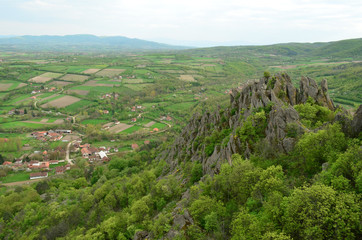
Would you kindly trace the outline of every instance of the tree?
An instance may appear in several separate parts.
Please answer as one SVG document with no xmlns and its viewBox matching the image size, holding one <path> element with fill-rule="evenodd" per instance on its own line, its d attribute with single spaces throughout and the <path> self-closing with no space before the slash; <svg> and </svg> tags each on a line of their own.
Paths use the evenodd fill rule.
<svg viewBox="0 0 362 240">
<path fill-rule="evenodd" d="M 360 225 L 361 211 L 358 199 L 355 195 L 346 193 L 339 193 L 330 187 L 323 185 L 313 185 L 310 187 L 303 187 L 294 190 L 292 194 L 283 201 L 282 206 L 284 210 L 284 215 L 282 219 L 284 232 L 290 235 L 294 239 L 355 239 L 360 233 Z"/>
</svg>

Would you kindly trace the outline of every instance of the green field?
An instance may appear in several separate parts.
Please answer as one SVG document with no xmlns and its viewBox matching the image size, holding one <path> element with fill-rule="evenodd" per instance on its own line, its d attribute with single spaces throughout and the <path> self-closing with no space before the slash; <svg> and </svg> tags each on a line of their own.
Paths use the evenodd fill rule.
<svg viewBox="0 0 362 240">
<path fill-rule="evenodd" d="M 195 102 L 184 102 L 182 103 L 177 103 L 166 107 L 167 110 L 174 111 L 186 111 L 192 108 L 195 104 Z"/>
<path fill-rule="evenodd" d="M 84 120 L 80 123 L 85 125 L 86 124 L 98 125 L 96 124 L 104 124 L 110 121 L 103 119 L 85 119 L 87 120 Z"/>
<path fill-rule="evenodd" d="M 0 129 L 7 129 L 20 128 L 25 127 L 23 128 L 40 129 L 44 127 L 44 125 L 40 123 L 39 124 L 35 123 L 30 123 L 18 121 L 14 122 L 12 122 L 2 123 L 0 125 Z"/>
<path fill-rule="evenodd" d="M 8 183 L 21 181 L 25 181 L 30 179 L 29 177 L 29 173 L 21 172 L 17 172 L 19 173 L 11 173 L 5 177 L 1 178 L 0 177 L 0 181 L 2 181 L 2 183 Z"/>
<path fill-rule="evenodd" d="M 62 163 L 55 164 L 51 164 L 50 163 L 49 168 L 52 169 L 59 166 L 64 166 L 68 163 L 66 162 L 60 162 Z"/>
<path fill-rule="evenodd" d="M 136 125 L 133 126 L 121 132 L 121 134 L 130 134 L 135 132 L 143 128 L 143 127 Z"/>
<path fill-rule="evenodd" d="M 156 128 L 160 129 L 160 130 L 165 128 L 166 126 L 167 128 L 167 125 L 162 123 L 157 123 L 153 124 L 150 128 L 152 129 Z"/>
<path fill-rule="evenodd" d="M 85 99 L 81 100 L 70 105 L 66 107 L 65 108 L 66 111 L 75 112 L 76 112 L 83 108 L 91 106 L 93 103 L 94 105 L 94 103 L 88 100 L 83 100 Z"/>
</svg>

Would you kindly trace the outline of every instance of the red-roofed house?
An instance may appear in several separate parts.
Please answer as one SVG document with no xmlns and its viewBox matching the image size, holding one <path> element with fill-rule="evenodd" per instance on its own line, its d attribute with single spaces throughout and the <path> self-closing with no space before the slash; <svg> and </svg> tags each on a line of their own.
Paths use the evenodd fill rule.
<svg viewBox="0 0 362 240">
<path fill-rule="evenodd" d="M 35 179 L 44 178 L 48 177 L 48 173 L 46 172 L 39 172 L 35 173 L 30 173 L 30 179 Z"/>
<path fill-rule="evenodd" d="M 4 166 L 9 165 L 13 164 L 11 163 L 13 162 L 5 161 L 3 164 Z"/>
<path fill-rule="evenodd" d="M 135 143 L 131 145 L 132 149 L 135 150 L 139 148 L 138 144 Z"/>
<path fill-rule="evenodd" d="M 158 132 L 160 130 L 158 128 L 154 128 L 153 130 L 154 132 Z"/>
<path fill-rule="evenodd" d="M 91 152 L 87 149 L 89 148 L 82 148 L 81 151 L 82 155 L 84 158 L 88 158 L 91 154 Z"/>
</svg>

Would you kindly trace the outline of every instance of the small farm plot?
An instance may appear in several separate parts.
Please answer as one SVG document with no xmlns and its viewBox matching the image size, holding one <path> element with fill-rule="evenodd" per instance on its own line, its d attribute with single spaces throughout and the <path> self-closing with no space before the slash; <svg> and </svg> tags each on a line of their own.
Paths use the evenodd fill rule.
<svg viewBox="0 0 362 240">
<path fill-rule="evenodd" d="M 97 81 L 93 80 L 89 81 L 82 86 L 105 86 L 110 87 L 114 86 L 121 85 L 121 82 L 117 81 L 103 81 L 97 80 L 99 81 Z"/>
<path fill-rule="evenodd" d="M 135 91 L 139 91 L 143 90 L 143 89 L 151 86 L 153 84 L 124 84 L 124 87 L 131 89 Z"/>
<path fill-rule="evenodd" d="M 80 75 L 76 74 L 67 74 L 60 79 L 62 80 L 74 82 L 83 82 L 89 78 L 89 76 Z"/>
<path fill-rule="evenodd" d="M 156 123 L 151 126 L 152 129 L 156 128 L 161 129 L 165 128 L 167 125 L 162 123 Z"/>
<path fill-rule="evenodd" d="M 124 123 L 119 123 L 118 125 L 114 125 L 114 126 L 109 128 L 108 131 L 112 133 L 118 133 L 130 128 L 134 126 L 133 125 L 129 125 Z"/>
<path fill-rule="evenodd" d="M 11 83 L 0 83 L 0 91 L 6 91 L 14 84 Z"/>
<path fill-rule="evenodd" d="M 27 84 L 16 81 L 2 80 L 0 80 L 1 81 L 0 86 L 0 91 L 9 91 L 15 89 L 20 88 L 27 85 Z"/>
<path fill-rule="evenodd" d="M 85 96 L 88 95 L 89 91 L 90 90 L 83 90 L 75 89 L 71 89 L 66 92 L 68 93 L 73 93 Z"/>
<path fill-rule="evenodd" d="M 123 79 L 122 81 L 123 83 L 134 84 L 139 84 L 144 82 L 143 79 Z"/>
<path fill-rule="evenodd" d="M 63 75 L 64 74 L 49 72 L 45 72 L 47 73 L 44 73 L 40 75 L 33 78 L 29 79 L 30 82 L 40 83 L 44 83 L 49 81 L 55 78 L 57 78 Z"/>
<path fill-rule="evenodd" d="M 93 69 L 88 69 L 82 72 L 82 73 L 87 74 L 93 74 L 101 70 L 99 69 L 91 68 Z"/>
<path fill-rule="evenodd" d="M 196 81 L 192 75 L 180 75 L 179 79 L 183 81 L 190 82 L 196 82 Z"/>
<path fill-rule="evenodd" d="M 41 105 L 42 108 L 52 107 L 61 108 L 66 107 L 77 102 L 82 100 L 76 97 L 70 96 L 63 96 L 63 97 L 53 100 L 45 104 Z"/>
<path fill-rule="evenodd" d="M 83 100 L 85 99 L 78 101 L 70 105 L 65 108 L 66 111 L 74 112 L 78 112 L 81 109 L 88 107 L 92 105 L 95 105 L 93 104 L 95 103 L 88 100 Z"/>
<path fill-rule="evenodd" d="M 50 85 L 54 85 L 58 87 L 61 87 L 66 86 L 70 84 L 74 84 L 72 82 L 60 81 L 54 81 L 49 84 Z"/>
<path fill-rule="evenodd" d="M 85 125 L 88 124 L 94 125 L 106 123 L 108 121 L 104 119 L 88 119 L 84 120 L 80 123 Z"/>
<path fill-rule="evenodd" d="M 126 71 L 126 69 L 104 69 L 96 73 L 97 76 L 108 77 L 113 77 L 118 75 Z"/>
</svg>

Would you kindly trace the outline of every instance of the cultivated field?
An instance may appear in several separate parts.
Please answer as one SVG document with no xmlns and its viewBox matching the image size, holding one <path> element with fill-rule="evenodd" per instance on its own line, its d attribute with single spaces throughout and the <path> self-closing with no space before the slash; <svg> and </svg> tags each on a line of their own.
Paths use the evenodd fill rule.
<svg viewBox="0 0 362 240">
<path fill-rule="evenodd" d="M 127 70 L 125 69 L 104 69 L 96 73 L 97 76 L 107 77 L 111 77 L 116 76 L 124 72 L 125 71 Z"/>
<path fill-rule="evenodd" d="M 196 81 L 192 75 L 180 75 L 180 80 L 188 82 L 196 82 Z"/>
<path fill-rule="evenodd" d="M 108 129 L 109 132 L 114 133 L 118 133 L 123 131 L 129 128 L 133 127 L 133 125 L 129 125 L 124 123 L 120 123 L 120 124 L 114 126 Z"/>
<path fill-rule="evenodd" d="M 29 79 L 30 82 L 40 83 L 44 83 L 49 81 L 55 78 L 57 78 L 61 76 L 62 75 L 64 74 L 57 73 L 47 72 L 45 73 L 40 75 L 33 78 Z"/>
<path fill-rule="evenodd" d="M 123 79 L 122 82 L 125 83 L 134 84 L 143 83 L 144 82 L 143 79 Z"/>
<path fill-rule="evenodd" d="M 41 105 L 42 108 L 53 107 L 62 108 L 77 102 L 81 100 L 81 99 L 71 96 L 65 96 L 58 99 L 52 101 L 48 103 Z"/>
<path fill-rule="evenodd" d="M 0 82 L 0 91 L 7 91 L 13 84 L 12 83 L 8 83 L 2 84 Z"/>
<path fill-rule="evenodd" d="M 82 82 L 88 79 L 89 78 L 88 76 L 73 74 L 67 74 L 60 79 L 62 80 L 74 82 Z"/>
<path fill-rule="evenodd" d="M 53 95 L 46 97 L 40 100 L 43 102 L 56 97 L 60 95 L 58 94 L 53 94 Z"/>
<path fill-rule="evenodd" d="M 101 69 L 88 69 L 84 71 L 81 73 L 88 74 L 93 74 L 99 71 Z"/>
<path fill-rule="evenodd" d="M 21 83 L 15 88 L 20 88 L 26 86 L 28 84 L 22 83 Z"/>
<path fill-rule="evenodd" d="M 66 92 L 68 93 L 74 93 L 85 96 L 88 95 L 89 91 L 90 90 L 83 90 L 71 89 Z"/>
<path fill-rule="evenodd" d="M 60 86 L 61 87 L 69 85 L 70 84 L 74 84 L 72 82 L 58 81 L 53 81 L 53 82 L 49 84 L 51 85 Z"/>
<path fill-rule="evenodd" d="M 144 125 L 146 127 L 150 127 L 156 123 L 155 121 L 152 121 Z"/>
<path fill-rule="evenodd" d="M 93 80 L 89 81 L 83 85 L 81 86 L 91 86 L 95 87 L 99 86 L 112 87 L 115 85 L 121 85 L 121 83 L 120 82 L 114 83 L 110 83 L 112 82 L 107 83 L 107 81 L 96 81 Z"/>
</svg>

